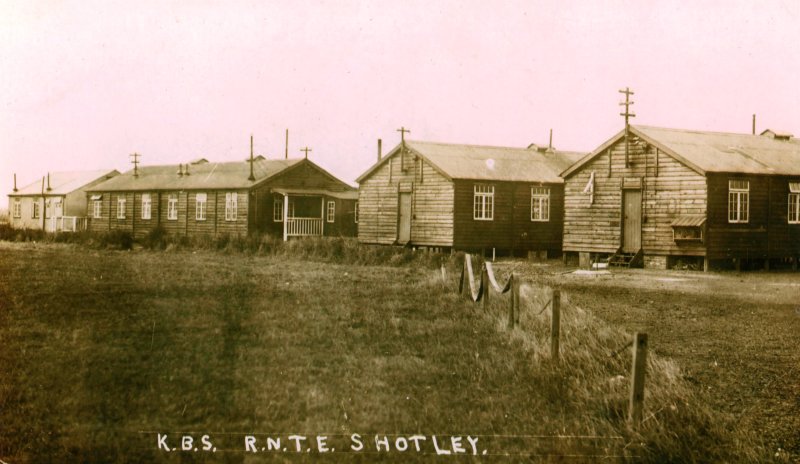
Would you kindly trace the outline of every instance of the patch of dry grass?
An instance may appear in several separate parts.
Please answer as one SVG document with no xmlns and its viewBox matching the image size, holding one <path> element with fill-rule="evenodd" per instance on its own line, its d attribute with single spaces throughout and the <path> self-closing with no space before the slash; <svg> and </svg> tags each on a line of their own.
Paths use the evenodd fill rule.
<svg viewBox="0 0 800 464">
<path fill-rule="evenodd" d="M 504 328 L 505 298 L 496 297 L 488 314 L 456 295 L 453 271 L 445 286 L 438 271 L 416 266 L 355 266 L 302 261 L 278 256 L 227 255 L 205 251 L 164 253 L 87 250 L 78 246 L 25 246 L 0 247 L 0 372 L 0 458 L 8 462 L 71 461 L 158 461 L 175 457 L 157 449 L 154 431 L 210 433 L 220 449 L 219 460 L 245 460 L 241 437 L 245 433 L 327 435 L 338 444 L 355 432 L 368 439 L 376 434 L 478 435 L 482 451 L 520 461 L 530 456 L 557 461 L 566 455 L 613 456 L 654 462 L 759 459 L 758 449 L 746 437 L 728 433 L 716 415 L 687 392 L 677 366 L 651 357 L 645 427 L 638 433 L 626 428 L 627 381 L 613 380 L 629 371 L 628 357 L 610 358 L 608 353 L 627 341 L 629 336 L 596 320 L 565 300 L 561 366 L 548 362 L 547 311 L 536 317 L 530 309 L 523 314 L 522 326 L 509 335 Z M 386 458 L 431 460 L 432 454 L 379 455 L 369 452 L 346 455 L 352 461 Z M 533 285 L 524 289 L 529 307 L 545 294 Z M 304 456 L 272 455 L 294 461 Z M 181 460 L 193 460 L 191 453 L 182 453 Z"/>
</svg>

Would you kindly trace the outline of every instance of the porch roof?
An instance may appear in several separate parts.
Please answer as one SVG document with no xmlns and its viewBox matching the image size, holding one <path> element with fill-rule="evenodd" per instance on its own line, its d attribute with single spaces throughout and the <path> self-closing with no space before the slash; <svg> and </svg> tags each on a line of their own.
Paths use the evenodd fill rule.
<svg viewBox="0 0 800 464">
<path fill-rule="evenodd" d="M 358 198 L 358 192 L 354 190 L 352 191 L 335 191 L 320 189 L 301 189 L 273 188 L 272 191 L 283 195 L 312 196 L 327 196 L 340 199 L 357 200 Z"/>
</svg>

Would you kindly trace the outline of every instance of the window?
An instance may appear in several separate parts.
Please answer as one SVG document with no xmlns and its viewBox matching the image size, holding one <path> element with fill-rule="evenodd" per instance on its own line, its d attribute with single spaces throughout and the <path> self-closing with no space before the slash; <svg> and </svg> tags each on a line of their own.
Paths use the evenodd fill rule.
<svg viewBox="0 0 800 464">
<path fill-rule="evenodd" d="M 178 198 L 177 194 L 169 194 L 168 198 L 167 219 L 170 220 L 177 220 L 178 213 L 177 209 L 178 205 Z"/>
<path fill-rule="evenodd" d="M 550 195 L 550 189 L 547 187 L 531 187 L 531 221 L 537 221 L 544 222 L 549 221 Z"/>
<path fill-rule="evenodd" d="M 282 222 L 283 218 L 284 200 L 280 198 L 275 198 L 273 206 L 273 222 Z"/>
<path fill-rule="evenodd" d="M 195 198 L 196 208 L 196 221 L 202 221 L 206 220 L 206 216 L 207 194 L 205 193 L 197 193 Z"/>
<path fill-rule="evenodd" d="M 151 195 L 147 193 L 142 194 L 141 217 L 143 219 L 147 219 L 147 220 L 151 219 L 151 214 L 152 206 Z"/>
<path fill-rule="evenodd" d="M 358 201 L 356 201 L 354 207 L 354 222 L 357 223 L 359 222 L 359 212 L 358 208 L 359 204 Z"/>
<path fill-rule="evenodd" d="M 747 223 L 749 219 L 749 181 L 743 180 L 729 180 L 729 198 L 728 211 L 729 215 L 728 219 L 729 223 Z"/>
<path fill-rule="evenodd" d="M 94 200 L 93 201 L 93 218 L 101 218 L 102 216 L 102 202 L 100 199 L 96 199 Z"/>
<path fill-rule="evenodd" d="M 788 208 L 788 222 L 791 224 L 800 224 L 800 182 L 790 182 L 789 185 Z"/>
<path fill-rule="evenodd" d="M 125 216 L 126 210 L 125 212 L 126 206 L 126 198 L 124 197 L 118 197 L 117 215 L 117 219 L 125 219 L 126 215 Z"/>
<path fill-rule="evenodd" d="M 13 209 L 13 217 L 16 218 L 21 218 L 21 203 L 20 199 L 16 199 L 14 200 Z"/>
<path fill-rule="evenodd" d="M 40 209 L 41 205 L 38 201 L 34 201 L 33 203 L 32 218 L 36 219 L 40 217 Z"/>
<path fill-rule="evenodd" d="M 473 216 L 475 220 L 493 220 L 494 190 L 494 185 L 475 184 L 474 189 L 474 212 Z"/>
<path fill-rule="evenodd" d="M 238 200 L 236 192 L 226 192 L 226 198 L 225 221 L 236 221 L 237 217 L 237 200 Z"/>
<path fill-rule="evenodd" d="M 335 219 L 335 202 L 333 201 L 328 201 L 327 206 L 327 222 L 329 223 L 333 223 Z"/>
<path fill-rule="evenodd" d="M 62 217 L 63 215 L 63 205 L 62 198 L 58 198 L 54 200 L 55 204 L 55 216 L 58 217 Z"/>
</svg>

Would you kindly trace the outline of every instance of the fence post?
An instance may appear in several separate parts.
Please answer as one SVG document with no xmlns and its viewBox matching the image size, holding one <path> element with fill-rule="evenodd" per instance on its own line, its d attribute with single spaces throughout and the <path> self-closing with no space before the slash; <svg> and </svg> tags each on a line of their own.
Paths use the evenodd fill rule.
<svg viewBox="0 0 800 464">
<path fill-rule="evenodd" d="M 510 277 L 510 292 L 509 297 L 510 305 L 509 303 L 508 325 L 507 324 L 508 329 L 513 329 L 515 325 L 515 279 L 513 273 Z"/>
<path fill-rule="evenodd" d="M 638 426 L 641 422 L 643 411 L 644 389 L 648 344 L 648 338 L 646 333 L 637 333 L 634 334 L 633 348 L 632 377 L 629 411 L 629 421 L 631 425 Z"/>
<path fill-rule="evenodd" d="M 520 317 L 520 289 L 521 283 L 519 279 L 515 277 L 514 283 L 513 290 L 514 314 L 514 323 L 515 327 L 519 327 Z"/>
<path fill-rule="evenodd" d="M 488 272 L 485 263 L 482 267 L 481 274 L 481 282 L 483 303 L 483 307 L 484 311 L 488 311 L 489 297 L 489 287 Z"/>
<path fill-rule="evenodd" d="M 462 266 L 461 274 L 458 286 L 458 294 L 461 295 L 463 294 L 464 284 L 465 284 L 466 266 L 466 261 L 467 257 L 465 257 L 465 260 Z"/>
<path fill-rule="evenodd" d="M 560 332 L 560 290 L 554 289 L 552 293 L 551 309 L 552 313 L 551 323 L 551 357 L 555 362 L 559 362 L 560 350 L 559 342 Z"/>
</svg>

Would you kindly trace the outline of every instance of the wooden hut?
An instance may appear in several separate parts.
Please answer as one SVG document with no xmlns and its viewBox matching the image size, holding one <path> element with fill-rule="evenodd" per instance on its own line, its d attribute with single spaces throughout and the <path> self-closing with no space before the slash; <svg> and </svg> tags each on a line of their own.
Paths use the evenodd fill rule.
<svg viewBox="0 0 800 464">
<path fill-rule="evenodd" d="M 743 261 L 764 263 L 768 268 L 770 260 L 796 263 L 800 250 L 800 142 L 788 134 L 768 130 L 760 135 L 708 132 L 639 126 L 630 126 L 628 138 L 623 130 L 561 174 L 565 180 L 565 211 L 563 248 L 567 255 L 577 254 L 584 263 L 606 259 L 612 264 L 666 268 L 678 263 L 693 263 L 708 269 L 711 261 L 724 260 L 738 265 Z"/>
<path fill-rule="evenodd" d="M 9 195 L 9 217 L 11 227 L 18 229 L 43 229 L 50 232 L 73 231 L 85 230 L 87 224 L 86 211 L 86 191 L 93 186 L 119 174 L 117 170 L 96 170 L 88 171 L 52 172 L 19 189 L 15 188 Z"/>
<path fill-rule="evenodd" d="M 563 182 L 558 174 L 584 154 L 556 150 L 532 145 L 527 148 L 518 148 L 449 144 L 417 141 L 405 141 L 397 146 L 359 177 L 359 241 L 366 243 L 415 246 L 489 252 L 493 249 L 509 253 L 534 251 L 556 255 L 561 253 L 563 207 Z"/>
<path fill-rule="evenodd" d="M 267 160 L 260 156 L 248 161 L 215 163 L 202 159 L 183 165 L 141 166 L 93 187 L 88 192 L 89 229 L 94 231 L 127 230 L 137 237 L 143 237 L 158 226 L 167 233 L 177 235 L 243 235 L 253 232 L 269 233 L 285 239 L 306 236 L 354 236 L 356 232 L 355 208 L 358 195 L 356 189 L 335 177 L 308 159 Z"/>
</svg>

